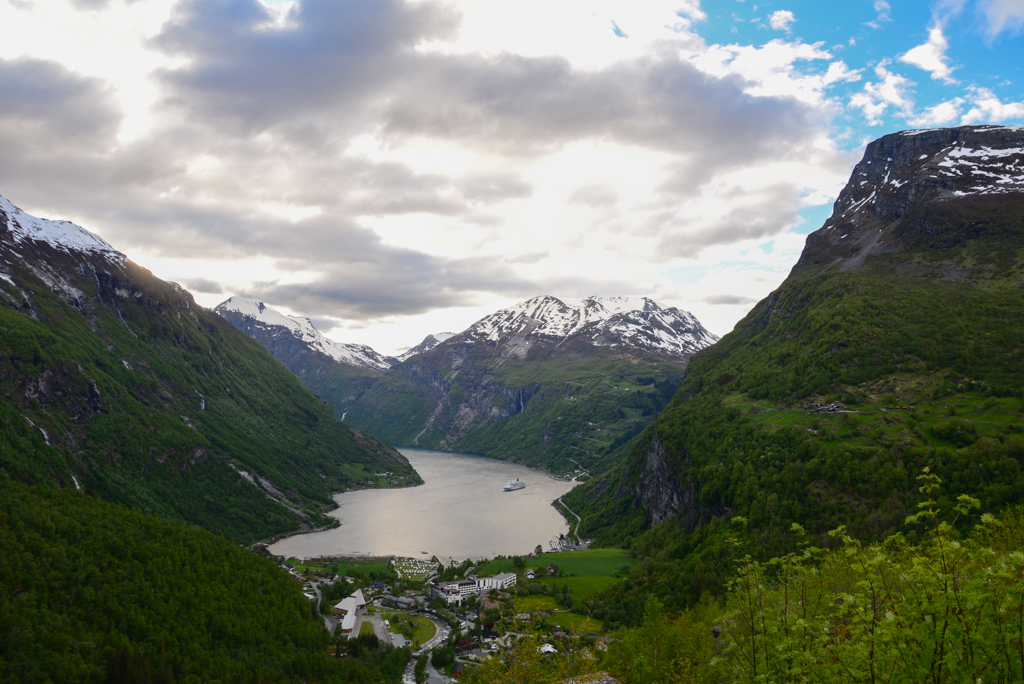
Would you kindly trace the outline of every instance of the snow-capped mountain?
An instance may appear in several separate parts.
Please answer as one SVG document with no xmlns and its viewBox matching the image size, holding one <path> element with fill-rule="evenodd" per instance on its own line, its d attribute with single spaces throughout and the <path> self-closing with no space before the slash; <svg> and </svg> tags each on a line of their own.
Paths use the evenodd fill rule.
<svg viewBox="0 0 1024 684">
<path fill-rule="evenodd" d="M 283 342 L 297 341 L 313 352 L 322 354 L 341 364 L 383 372 L 393 365 L 394 359 L 379 354 L 369 346 L 334 342 L 322 334 L 308 318 L 284 315 L 261 302 L 241 297 L 231 297 L 213 309 L 234 325 L 248 334 L 276 354 L 270 346 L 278 346 Z"/>
<path fill-rule="evenodd" d="M 421 343 L 409 349 L 396 357 L 399 362 L 404 361 L 413 356 L 430 350 L 445 341 L 455 336 L 455 333 L 447 332 L 427 335 Z"/>
<path fill-rule="evenodd" d="M 533 349 L 554 351 L 564 345 L 574 348 L 584 345 L 629 349 L 676 357 L 687 357 L 717 341 L 718 337 L 709 331 L 690 313 L 673 307 L 664 309 L 648 297 L 589 297 L 582 299 L 563 299 L 550 296 L 538 296 L 485 317 L 448 342 L 489 343 L 503 348 L 502 355 L 524 358 Z"/>
<path fill-rule="evenodd" d="M 97 235 L 69 221 L 57 221 L 38 218 L 27 214 L 4 197 L 0 197 L 0 210 L 6 218 L 6 223 L 10 241 L 16 245 L 36 241 L 45 243 L 57 250 L 68 254 L 76 252 L 102 256 L 122 264 L 126 257 Z"/>
</svg>

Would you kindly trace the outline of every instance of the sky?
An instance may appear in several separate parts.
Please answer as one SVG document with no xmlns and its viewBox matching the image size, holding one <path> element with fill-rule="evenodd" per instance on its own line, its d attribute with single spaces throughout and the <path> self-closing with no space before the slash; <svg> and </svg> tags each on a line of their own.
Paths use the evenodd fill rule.
<svg viewBox="0 0 1024 684">
<path fill-rule="evenodd" d="M 642 295 L 689 311 L 720 336 L 785 279 L 810 232 L 820 227 L 868 141 L 904 129 L 984 123 L 1024 124 L 1024 0 L 757 2 L 753 0 L 298 0 L 0 0 L 0 193 L 30 214 L 80 223 L 165 280 L 179 282 L 208 308 L 233 295 L 251 296 L 287 313 L 307 316 L 335 341 L 369 344 L 382 353 L 395 354 L 434 332 L 460 331 L 484 315 L 533 296 Z"/>
</svg>

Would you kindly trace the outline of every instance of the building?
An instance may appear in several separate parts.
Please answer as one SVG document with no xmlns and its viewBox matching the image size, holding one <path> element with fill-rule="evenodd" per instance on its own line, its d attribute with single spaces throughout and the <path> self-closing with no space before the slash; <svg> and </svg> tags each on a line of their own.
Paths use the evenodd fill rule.
<svg viewBox="0 0 1024 684">
<path fill-rule="evenodd" d="M 438 583 L 430 586 L 429 597 L 441 597 L 450 605 L 453 603 L 461 603 L 466 597 L 478 595 L 480 591 L 475 580 L 466 579 L 455 581 Z"/>
<path fill-rule="evenodd" d="M 513 573 L 501 573 L 492 577 L 477 578 L 476 581 L 477 588 L 479 593 L 484 593 L 493 589 L 505 589 L 517 585 L 517 576 Z"/>
<path fill-rule="evenodd" d="M 351 634 L 354 629 L 360 609 L 365 608 L 366 603 L 361 590 L 357 590 L 355 593 L 344 599 L 333 607 L 332 611 L 335 615 L 342 616 L 342 620 L 339 627 L 342 633 L 347 634 Z"/>
</svg>

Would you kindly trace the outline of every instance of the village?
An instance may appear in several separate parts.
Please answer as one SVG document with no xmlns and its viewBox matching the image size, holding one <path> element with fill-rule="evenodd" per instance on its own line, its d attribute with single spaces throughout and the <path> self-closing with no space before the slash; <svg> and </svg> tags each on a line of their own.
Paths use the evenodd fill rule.
<svg viewBox="0 0 1024 684">
<path fill-rule="evenodd" d="M 534 554 L 483 561 L 441 562 L 436 558 L 316 559 L 281 561 L 281 566 L 302 584 L 306 597 L 323 617 L 325 629 L 336 638 L 336 656 L 345 657 L 348 640 L 372 637 L 396 648 L 409 648 L 415 664 L 417 657 L 429 654 L 425 681 L 435 684 L 456 680 L 466 669 L 510 648 L 517 638 L 528 635 L 544 638 L 545 648 L 556 649 L 564 639 L 581 639 L 591 648 L 604 649 L 608 640 L 601 622 L 571 611 L 578 595 L 591 593 L 594 587 L 613 583 L 631 561 L 617 553 L 610 559 L 608 550 L 541 554 L 539 545 Z M 601 576 L 583 576 L 578 572 L 567 572 L 559 562 L 567 560 L 574 571 L 587 569 L 583 566 L 599 564 Z"/>
</svg>

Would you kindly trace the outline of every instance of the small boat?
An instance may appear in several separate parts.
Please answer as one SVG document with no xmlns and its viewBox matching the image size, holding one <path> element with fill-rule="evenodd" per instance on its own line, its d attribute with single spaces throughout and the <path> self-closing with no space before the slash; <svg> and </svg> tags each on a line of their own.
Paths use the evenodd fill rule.
<svg viewBox="0 0 1024 684">
<path fill-rule="evenodd" d="M 511 481 L 506 484 L 504 488 L 506 492 L 514 491 L 525 488 L 525 483 L 521 481 L 517 478 L 515 481 Z"/>
</svg>

